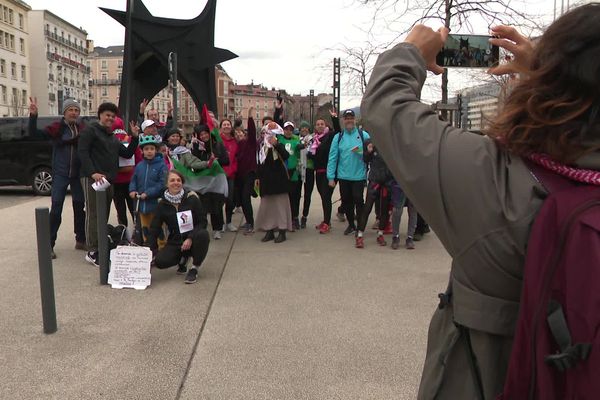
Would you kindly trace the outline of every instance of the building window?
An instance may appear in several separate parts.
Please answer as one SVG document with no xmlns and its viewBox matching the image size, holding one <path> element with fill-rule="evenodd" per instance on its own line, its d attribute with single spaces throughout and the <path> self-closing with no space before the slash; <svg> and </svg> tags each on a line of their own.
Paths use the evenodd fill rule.
<svg viewBox="0 0 600 400">
<path fill-rule="evenodd" d="M 16 63 L 12 62 L 14 63 L 11 63 L 11 75 L 12 79 L 17 79 L 17 70 Z"/>
<path fill-rule="evenodd" d="M 21 80 L 25 82 L 27 80 L 26 75 L 26 67 L 27 66 L 23 65 L 21 67 Z"/>
<path fill-rule="evenodd" d="M 107 75 L 106 73 L 102 73 L 101 78 L 104 82 L 105 81 L 107 80 Z"/>
<path fill-rule="evenodd" d="M 102 96 L 107 96 L 108 94 L 107 89 L 108 88 L 104 87 L 102 89 Z"/>
<path fill-rule="evenodd" d="M 15 51 L 15 36 L 11 34 L 9 37 L 10 39 L 10 47 L 9 45 L 10 50 Z"/>
<path fill-rule="evenodd" d="M 3 7 L 3 20 L 6 22 L 8 22 L 8 7 L 4 6 Z"/>
<path fill-rule="evenodd" d="M 23 30 L 24 28 L 24 15 L 20 13 L 19 14 L 19 28 Z"/>
<path fill-rule="evenodd" d="M 7 104 L 7 87 L 5 85 L 1 85 L 2 98 L 2 102 L 3 104 Z"/>
<path fill-rule="evenodd" d="M 118 68 L 122 68 L 123 66 L 123 61 L 124 60 L 120 59 L 118 61 Z"/>
<path fill-rule="evenodd" d="M 22 105 L 25 106 L 27 105 L 27 92 L 26 90 L 22 90 Z"/>
<path fill-rule="evenodd" d="M 6 76 L 6 61 L 4 59 L 0 59 L 0 75 L 2 76 Z"/>
<path fill-rule="evenodd" d="M 19 94 L 18 89 L 14 88 L 12 90 L 12 104 L 14 105 L 18 105 L 19 103 L 18 98 Z"/>
<path fill-rule="evenodd" d="M 25 40 L 22 38 L 19 39 L 20 43 L 20 52 L 21 54 L 25 54 Z"/>
<path fill-rule="evenodd" d="M 119 72 L 118 75 L 118 81 L 120 82 L 122 79 L 122 73 Z"/>
<path fill-rule="evenodd" d="M 101 68 L 103 69 L 107 69 L 107 60 L 102 60 L 101 63 Z"/>
<path fill-rule="evenodd" d="M 14 23 L 14 14 L 12 9 L 9 9 L 9 22 L 12 26 Z"/>
</svg>

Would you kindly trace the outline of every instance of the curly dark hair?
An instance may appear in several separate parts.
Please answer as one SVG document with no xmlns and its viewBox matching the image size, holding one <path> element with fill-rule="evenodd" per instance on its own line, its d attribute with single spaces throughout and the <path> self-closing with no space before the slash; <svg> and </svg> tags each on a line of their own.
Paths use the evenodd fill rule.
<svg viewBox="0 0 600 400">
<path fill-rule="evenodd" d="M 525 156 L 533 152 L 543 153 L 560 162 L 570 164 L 582 156 L 600 149 L 600 61 L 600 3 L 594 3 L 576 8 L 562 16 L 549 27 L 535 46 L 532 58 L 531 71 L 517 84 L 509 95 L 502 111 L 485 133 L 496 140 L 503 147 L 514 154 Z"/>
</svg>

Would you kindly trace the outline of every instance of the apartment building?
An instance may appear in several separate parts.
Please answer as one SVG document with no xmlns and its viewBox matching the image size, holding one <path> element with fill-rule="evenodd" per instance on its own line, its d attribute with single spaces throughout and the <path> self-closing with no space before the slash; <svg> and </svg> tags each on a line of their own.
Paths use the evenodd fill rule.
<svg viewBox="0 0 600 400">
<path fill-rule="evenodd" d="M 30 92 L 30 82 L 31 72 L 29 68 L 29 33 L 28 13 L 31 9 L 25 2 L 17 0 L 0 0 L 0 115 L 5 116 L 19 116 L 26 115 L 28 108 L 28 99 Z"/>
<path fill-rule="evenodd" d="M 28 14 L 29 24 L 31 80 L 31 94 L 37 97 L 40 115 L 61 115 L 63 101 L 67 98 L 73 98 L 81 103 L 81 115 L 88 115 L 93 112 L 90 108 L 88 83 L 90 75 L 90 71 L 87 65 L 87 33 L 83 28 L 75 26 L 47 10 L 30 10 Z"/>
</svg>

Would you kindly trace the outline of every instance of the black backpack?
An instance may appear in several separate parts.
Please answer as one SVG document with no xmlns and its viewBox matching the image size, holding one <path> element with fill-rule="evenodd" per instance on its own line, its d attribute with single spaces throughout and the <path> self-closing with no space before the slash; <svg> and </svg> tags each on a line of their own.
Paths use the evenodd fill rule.
<svg viewBox="0 0 600 400">
<path fill-rule="evenodd" d="M 127 229 L 125 225 L 120 225 L 114 226 L 108 223 L 107 227 L 108 239 L 108 245 L 109 251 L 114 249 L 118 246 L 123 245 L 129 245 L 129 241 L 127 239 Z"/>
</svg>

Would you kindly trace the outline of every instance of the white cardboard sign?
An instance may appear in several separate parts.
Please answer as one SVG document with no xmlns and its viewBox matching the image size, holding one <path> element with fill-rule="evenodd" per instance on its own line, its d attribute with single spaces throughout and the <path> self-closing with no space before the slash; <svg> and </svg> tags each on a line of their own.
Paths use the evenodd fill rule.
<svg viewBox="0 0 600 400">
<path fill-rule="evenodd" d="M 152 258 L 152 252 L 148 247 L 130 246 L 120 246 L 112 250 L 110 254 L 111 263 L 108 281 L 113 289 L 132 288 L 138 290 L 143 290 L 150 286 L 151 282 L 150 266 Z"/>
</svg>

